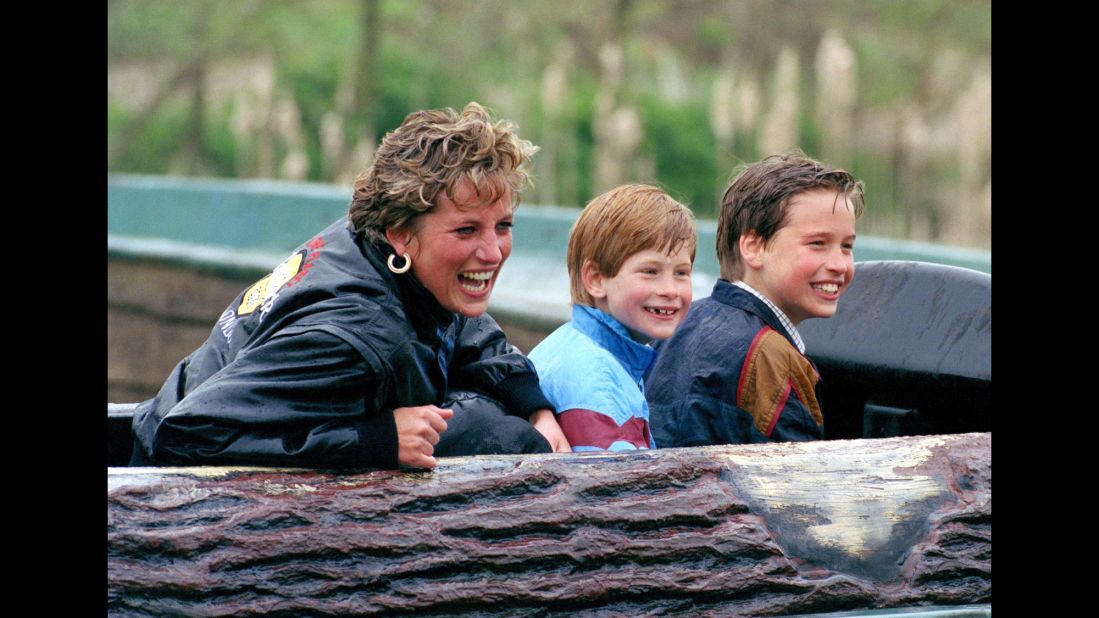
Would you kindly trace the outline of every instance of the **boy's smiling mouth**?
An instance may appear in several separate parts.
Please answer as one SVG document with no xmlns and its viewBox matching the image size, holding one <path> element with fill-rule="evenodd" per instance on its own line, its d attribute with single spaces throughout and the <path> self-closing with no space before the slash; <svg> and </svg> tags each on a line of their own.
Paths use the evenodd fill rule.
<svg viewBox="0 0 1099 618">
<path fill-rule="evenodd" d="M 827 294 L 836 294 L 839 290 L 840 285 L 837 283 L 815 283 L 810 285 L 817 290 L 823 292 Z"/>
<path fill-rule="evenodd" d="M 645 307 L 646 311 L 661 317 L 671 317 L 675 315 L 679 312 L 679 309 L 673 308 Z"/>
</svg>

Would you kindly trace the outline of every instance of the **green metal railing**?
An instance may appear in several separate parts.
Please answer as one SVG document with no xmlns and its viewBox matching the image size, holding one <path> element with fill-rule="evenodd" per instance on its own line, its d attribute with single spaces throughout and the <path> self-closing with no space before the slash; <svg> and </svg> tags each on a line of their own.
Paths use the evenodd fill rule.
<svg viewBox="0 0 1099 618">
<path fill-rule="evenodd" d="M 284 258 L 288 252 L 347 212 L 352 189 L 333 185 L 265 180 L 229 180 L 160 176 L 108 175 L 108 256 L 117 259 L 151 259 L 202 270 L 260 276 Z M 580 211 L 576 209 L 524 204 L 517 211 L 514 232 L 514 249 L 508 267 L 503 270 L 493 297 L 493 312 L 535 314 L 554 322 L 568 319 L 568 284 L 564 258 L 569 231 Z M 906 260 L 946 264 L 991 273 L 991 252 L 860 235 L 856 250 L 857 261 Z M 694 279 L 695 299 L 708 295 L 719 272 L 714 250 L 716 221 L 706 220 L 698 222 L 699 240 Z"/>
</svg>

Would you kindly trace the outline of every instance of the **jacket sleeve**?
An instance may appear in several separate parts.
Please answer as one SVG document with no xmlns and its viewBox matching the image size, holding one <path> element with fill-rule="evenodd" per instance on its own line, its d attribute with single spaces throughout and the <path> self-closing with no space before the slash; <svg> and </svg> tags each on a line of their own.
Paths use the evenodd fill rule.
<svg viewBox="0 0 1099 618">
<path fill-rule="evenodd" d="M 821 439 L 823 435 L 823 426 L 814 421 L 811 413 L 793 391 L 787 393 L 783 388 L 775 391 L 772 405 L 746 408 L 737 405 L 732 396 L 714 396 L 705 388 L 689 388 L 677 398 L 664 398 L 649 402 L 655 440 L 658 447 L 679 447 L 724 444 L 744 444 L 774 441 L 803 441 Z"/>
<path fill-rule="evenodd" d="M 516 348 L 507 342 L 505 334 L 491 317 L 485 314 L 476 318 L 465 320 L 458 337 L 448 376 L 451 389 L 471 389 L 496 398 L 513 414 L 525 418 L 535 411 L 544 408 L 555 410 L 540 389 L 537 373 L 532 363 Z"/>
<path fill-rule="evenodd" d="M 176 403 L 162 391 L 157 410 L 134 422 L 139 444 L 144 442 L 156 464 L 219 465 L 236 464 L 319 467 L 397 467 L 397 433 L 392 411 L 382 407 L 385 384 L 383 366 L 371 350 L 349 340 L 334 328 L 284 331 L 254 348 L 248 349 Z"/>
<path fill-rule="evenodd" d="M 823 439 L 823 424 L 815 422 L 811 412 L 804 404 L 791 393 L 782 410 L 768 438 L 771 441 L 806 441 Z"/>
<path fill-rule="evenodd" d="M 823 438 L 823 419 L 815 389 L 819 378 L 814 367 L 783 335 L 769 328 L 764 328 L 756 336 L 750 346 L 737 381 L 734 401 L 737 408 L 747 413 L 752 418 L 752 427 L 765 439 L 771 441 L 802 441 Z"/>
<path fill-rule="evenodd" d="M 775 441 L 803 441 L 823 438 L 823 420 L 815 393 L 816 369 L 780 334 L 768 327 L 758 332 L 746 349 L 725 349 L 720 339 L 686 347 L 668 346 L 662 348 L 647 380 L 651 422 L 656 443 L 660 448 L 722 444 L 742 444 Z"/>
</svg>

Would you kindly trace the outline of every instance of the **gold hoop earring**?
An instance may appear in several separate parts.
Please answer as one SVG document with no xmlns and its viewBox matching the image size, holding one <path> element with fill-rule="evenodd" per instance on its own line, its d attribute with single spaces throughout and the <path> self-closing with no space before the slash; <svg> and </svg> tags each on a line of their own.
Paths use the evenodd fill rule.
<svg viewBox="0 0 1099 618">
<path fill-rule="evenodd" d="M 394 260 L 397 256 L 394 254 L 390 255 L 387 260 L 387 266 L 390 271 L 395 274 L 402 274 L 408 271 L 411 267 L 411 258 L 406 252 L 402 256 L 404 260 L 403 266 L 397 267 L 394 264 Z"/>
</svg>

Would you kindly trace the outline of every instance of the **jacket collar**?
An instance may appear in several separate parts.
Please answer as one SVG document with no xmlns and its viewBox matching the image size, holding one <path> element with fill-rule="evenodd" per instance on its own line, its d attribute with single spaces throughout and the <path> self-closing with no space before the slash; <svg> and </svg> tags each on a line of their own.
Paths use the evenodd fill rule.
<svg viewBox="0 0 1099 618">
<path fill-rule="evenodd" d="M 655 351 L 651 346 L 639 343 L 631 338 L 627 329 L 612 316 L 596 308 L 583 305 L 573 305 L 572 314 L 572 321 L 575 328 L 595 341 L 599 345 L 613 354 L 625 368 L 635 381 L 640 381 L 655 358 Z"/>
<path fill-rule="evenodd" d="M 388 243 L 372 243 L 365 234 L 353 232 L 364 256 L 383 280 L 389 282 L 389 289 L 393 290 L 402 307 L 404 314 L 415 329 L 419 338 L 423 341 L 442 339 L 443 335 L 458 318 L 458 314 L 446 310 L 410 271 L 399 276 L 388 269 L 387 262 L 388 257 L 397 253 Z"/>
<path fill-rule="evenodd" d="M 785 328 L 777 316 L 765 303 L 750 292 L 722 278 L 718 278 L 710 297 L 724 304 L 742 309 L 757 316 L 774 330 L 782 334 L 796 349 L 800 349 L 790 332 Z"/>
</svg>

